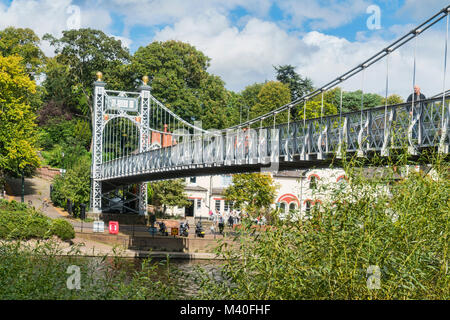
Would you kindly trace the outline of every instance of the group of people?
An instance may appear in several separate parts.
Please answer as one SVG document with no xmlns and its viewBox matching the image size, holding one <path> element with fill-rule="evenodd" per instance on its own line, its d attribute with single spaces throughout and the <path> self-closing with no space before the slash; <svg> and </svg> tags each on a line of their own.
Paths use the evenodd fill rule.
<svg viewBox="0 0 450 320">
<path fill-rule="evenodd" d="M 232 229 L 233 225 L 239 224 L 241 219 L 240 212 L 234 210 L 229 212 L 222 213 L 218 210 L 217 209 L 214 213 L 211 209 L 209 212 L 209 220 L 213 222 L 211 227 L 211 231 L 214 232 L 218 229 L 221 233 L 226 224 Z"/>
</svg>

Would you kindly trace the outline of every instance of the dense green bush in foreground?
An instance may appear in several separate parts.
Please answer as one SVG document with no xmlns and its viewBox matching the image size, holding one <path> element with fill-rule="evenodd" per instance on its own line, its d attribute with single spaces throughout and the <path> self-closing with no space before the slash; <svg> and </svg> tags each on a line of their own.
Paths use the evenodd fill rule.
<svg viewBox="0 0 450 320">
<path fill-rule="evenodd" d="M 34 238 L 41 239 L 45 239 L 55 235 L 64 240 L 69 240 L 74 238 L 75 234 L 73 226 L 68 222 L 63 219 L 57 219 L 53 220 L 47 217 L 31 208 L 29 208 L 24 204 L 13 201 L 9 202 L 0 198 L 0 239 L 6 239 L 10 240 L 15 239 L 21 239 L 25 240 Z"/>
<path fill-rule="evenodd" d="M 331 190 L 331 199 L 314 210 L 309 218 L 302 221 L 278 221 L 265 232 L 253 234 L 250 228 L 244 229 L 237 239 L 240 243 L 235 247 L 221 246 L 218 253 L 226 258 L 223 268 L 223 275 L 226 281 L 218 281 L 212 276 L 205 273 L 201 276 L 202 290 L 200 298 L 217 299 L 450 299 L 449 241 L 450 213 L 450 190 L 449 167 L 437 167 L 432 177 L 417 173 L 412 173 L 386 188 L 386 183 L 394 176 L 379 178 L 368 178 L 356 170 L 348 169 L 349 184 L 344 188 L 339 186 Z"/>
<path fill-rule="evenodd" d="M 80 255 L 77 247 L 73 246 L 69 256 L 64 256 L 57 243 L 52 241 L 30 245 L 18 242 L 5 242 L 0 247 L 0 300 L 8 300 L 13 299 L 28 300 L 35 299 L 39 300 L 48 299 L 52 300 L 61 299 L 65 300 L 73 299 L 174 299 L 181 296 L 176 288 L 176 284 L 169 271 L 163 274 L 157 272 L 162 266 L 145 261 L 137 269 L 126 261 L 115 258 L 109 259 L 105 257 L 93 258 L 85 258 Z M 79 269 L 80 273 L 78 290 L 74 276 L 74 267 Z"/>
</svg>

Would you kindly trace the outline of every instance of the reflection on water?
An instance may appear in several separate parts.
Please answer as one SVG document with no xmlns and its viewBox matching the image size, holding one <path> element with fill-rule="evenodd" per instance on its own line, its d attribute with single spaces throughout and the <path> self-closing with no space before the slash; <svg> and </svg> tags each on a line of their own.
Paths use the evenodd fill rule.
<svg viewBox="0 0 450 320">
<path fill-rule="evenodd" d="M 199 290 L 199 285 L 198 278 L 200 274 L 206 274 L 213 277 L 218 281 L 223 281 L 221 270 L 222 261 L 218 260 L 198 260 L 176 259 L 169 259 L 153 258 L 148 260 L 153 268 L 152 280 L 166 282 L 169 277 L 176 280 L 180 293 L 188 297 L 194 298 Z M 143 263 L 147 260 L 142 258 L 116 258 L 112 257 L 102 258 L 89 257 L 89 265 L 91 265 L 91 270 L 95 273 L 103 274 L 102 270 L 107 266 L 112 267 L 117 270 L 123 271 L 127 274 L 127 278 L 130 279 L 138 272 L 143 271 Z"/>
</svg>

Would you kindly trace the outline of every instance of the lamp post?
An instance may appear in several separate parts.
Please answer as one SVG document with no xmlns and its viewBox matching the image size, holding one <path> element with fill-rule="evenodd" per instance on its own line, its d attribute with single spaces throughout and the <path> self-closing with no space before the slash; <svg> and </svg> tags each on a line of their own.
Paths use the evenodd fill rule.
<svg viewBox="0 0 450 320">
<path fill-rule="evenodd" d="M 21 202 L 24 203 L 24 197 L 25 189 L 24 176 L 24 172 L 22 168 L 21 175 L 22 173 L 21 178 Z"/>
<path fill-rule="evenodd" d="M 65 155 L 63 151 L 62 153 L 62 166 L 61 173 L 63 177 L 65 172 L 64 166 L 65 168 L 64 161 L 64 155 Z"/>
</svg>

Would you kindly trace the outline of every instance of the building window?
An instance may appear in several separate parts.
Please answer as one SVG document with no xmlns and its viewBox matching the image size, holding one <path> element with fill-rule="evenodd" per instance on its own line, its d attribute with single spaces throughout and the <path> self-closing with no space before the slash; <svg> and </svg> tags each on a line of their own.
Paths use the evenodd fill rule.
<svg viewBox="0 0 450 320">
<path fill-rule="evenodd" d="M 197 209 L 201 209 L 201 199 L 197 199 Z"/>
<path fill-rule="evenodd" d="M 219 211 L 220 211 L 221 207 L 221 200 L 215 200 L 215 209 Z"/>
<path fill-rule="evenodd" d="M 296 206 L 295 203 L 291 202 L 293 203 L 290 203 L 289 207 L 289 211 L 293 211 L 296 210 Z"/>
<path fill-rule="evenodd" d="M 229 201 L 225 201 L 224 204 L 224 211 L 225 211 L 229 212 L 231 207 L 231 202 Z"/>
<path fill-rule="evenodd" d="M 306 207 L 305 208 L 306 213 L 309 214 L 311 210 L 312 202 L 311 200 L 306 200 L 305 203 Z"/>
<path fill-rule="evenodd" d="M 310 179 L 310 186 L 309 186 L 311 190 L 316 190 L 317 188 L 317 177 L 315 176 L 311 176 Z"/>
<path fill-rule="evenodd" d="M 281 202 L 280 205 L 280 211 L 281 213 L 285 213 L 286 211 L 286 204 L 285 202 Z"/>
<path fill-rule="evenodd" d="M 195 184 L 196 182 L 196 177 L 190 177 L 190 181 L 188 181 L 192 184 Z"/>
</svg>

